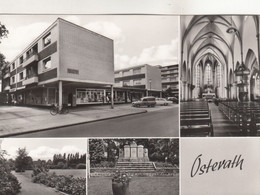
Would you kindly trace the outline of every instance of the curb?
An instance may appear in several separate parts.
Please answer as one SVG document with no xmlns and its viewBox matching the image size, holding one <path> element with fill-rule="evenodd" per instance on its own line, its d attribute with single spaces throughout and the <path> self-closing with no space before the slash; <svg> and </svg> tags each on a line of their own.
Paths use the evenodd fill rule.
<svg viewBox="0 0 260 195">
<path fill-rule="evenodd" d="M 81 122 L 77 123 L 68 124 L 52 127 L 45 128 L 41 129 L 35 129 L 24 132 L 20 132 L 10 133 L 6 135 L 1 135 L 0 138 L 9 137 L 17 135 L 27 134 L 28 133 L 39 132 L 53 129 L 53 130 L 58 128 L 67 127 L 75 125 L 90 123 L 95 122 L 111 119 L 123 117 L 128 116 L 140 114 L 146 113 L 149 111 L 145 110 L 144 111 L 140 111 L 137 113 L 123 114 L 123 115 L 107 117 L 108 118 L 93 119 L 95 120 Z"/>
</svg>

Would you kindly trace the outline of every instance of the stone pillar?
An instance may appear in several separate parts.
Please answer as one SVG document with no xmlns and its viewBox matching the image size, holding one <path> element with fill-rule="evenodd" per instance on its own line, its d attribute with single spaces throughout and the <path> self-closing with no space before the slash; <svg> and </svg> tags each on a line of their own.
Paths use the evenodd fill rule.
<svg viewBox="0 0 260 195">
<path fill-rule="evenodd" d="M 115 108 L 114 107 L 114 96 L 113 85 L 111 85 L 111 109 Z"/>
<path fill-rule="evenodd" d="M 146 96 L 149 96 L 149 93 L 147 89 L 146 92 Z"/>
<path fill-rule="evenodd" d="M 160 91 L 160 98 L 162 98 L 162 91 Z"/>
<path fill-rule="evenodd" d="M 146 148 L 144 148 L 144 161 L 149 161 L 148 153 L 148 149 Z"/>
<path fill-rule="evenodd" d="M 236 98 L 236 100 L 238 96 L 237 93 L 237 82 L 235 82 L 233 83 L 234 91 L 234 98 Z"/>
<path fill-rule="evenodd" d="M 138 159 L 143 160 L 144 156 L 144 146 L 142 145 L 138 145 L 137 149 L 138 148 L 137 150 L 139 151 L 137 153 Z"/>
<path fill-rule="evenodd" d="M 186 98 L 186 85 L 187 85 L 186 81 L 181 82 L 183 83 L 182 87 L 183 85 L 182 90 L 182 98 L 185 102 Z"/>
<path fill-rule="evenodd" d="M 130 159 L 130 146 L 129 145 L 125 145 L 124 148 L 124 159 Z"/>
<path fill-rule="evenodd" d="M 137 146 L 135 142 L 133 142 L 130 146 L 130 152 L 131 150 L 130 159 L 132 160 L 136 160 L 137 158 Z"/>
<path fill-rule="evenodd" d="M 63 108 L 62 107 L 62 82 L 60 79 L 59 84 L 59 109 Z"/>
</svg>

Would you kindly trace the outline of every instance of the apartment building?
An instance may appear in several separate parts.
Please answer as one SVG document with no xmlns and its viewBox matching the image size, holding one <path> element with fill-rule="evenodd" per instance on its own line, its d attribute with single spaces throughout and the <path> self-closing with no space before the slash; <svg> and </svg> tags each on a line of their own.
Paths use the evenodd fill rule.
<svg viewBox="0 0 260 195">
<path fill-rule="evenodd" d="M 64 103 L 73 105 L 82 104 L 104 102 L 105 97 L 109 91 L 113 93 L 114 71 L 113 40 L 62 19 L 59 18 L 29 45 L 13 60 L 2 70 L 3 74 L 3 91 L 9 95 L 11 100 L 21 104 L 32 105 L 51 105 L 57 103 L 60 105 Z"/>
<path fill-rule="evenodd" d="M 141 97 L 148 96 L 154 96 L 159 97 L 163 94 L 161 94 L 162 89 L 161 80 L 161 73 L 159 68 L 157 67 L 145 64 L 145 65 L 134 66 L 132 67 L 119 70 L 115 71 L 115 101 L 119 101 L 130 102 L 140 99 Z"/>
<path fill-rule="evenodd" d="M 160 66 L 159 67 L 161 71 L 161 75 L 162 89 L 164 92 L 168 89 L 171 89 L 171 94 L 176 97 L 178 98 L 179 92 L 179 68 L 178 64 L 174 64 L 176 65 Z"/>
</svg>

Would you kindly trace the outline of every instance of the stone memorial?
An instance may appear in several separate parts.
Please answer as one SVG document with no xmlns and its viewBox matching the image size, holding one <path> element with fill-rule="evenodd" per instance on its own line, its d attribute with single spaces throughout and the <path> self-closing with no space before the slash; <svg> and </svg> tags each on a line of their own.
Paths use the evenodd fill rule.
<svg viewBox="0 0 260 195">
<path fill-rule="evenodd" d="M 148 150 L 146 147 L 145 149 L 143 145 L 138 145 L 134 142 L 133 141 L 130 145 L 126 145 L 124 146 L 124 150 L 120 150 L 119 153 L 119 162 L 149 162 L 148 154 Z"/>
</svg>

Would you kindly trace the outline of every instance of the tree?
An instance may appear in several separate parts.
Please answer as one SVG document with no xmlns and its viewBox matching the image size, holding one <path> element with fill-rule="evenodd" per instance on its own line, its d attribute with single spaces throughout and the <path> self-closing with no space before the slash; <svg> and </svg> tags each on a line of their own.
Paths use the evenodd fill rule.
<svg viewBox="0 0 260 195">
<path fill-rule="evenodd" d="M 32 159 L 28 154 L 26 150 L 26 148 L 19 148 L 17 152 L 17 156 L 15 160 L 15 166 L 16 172 L 23 172 L 27 169 L 31 169 L 32 167 L 32 163 L 33 163 Z"/>
<path fill-rule="evenodd" d="M 91 163 L 99 163 L 105 158 L 104 153 L 104 145 L 103 140 L 99 139 L 93 139 L 89 141 L 89 147 L 90 159 Z"/>
<path fill-rule="evenodd" d="M 3 38 L 7 37 L 7 34 L 9 34 L 9 32 L 5 26 L 5 25 L 0 22 L 0 40 Z M 1 44 L 1 40 L 0 42 Z"/>
</svg>

